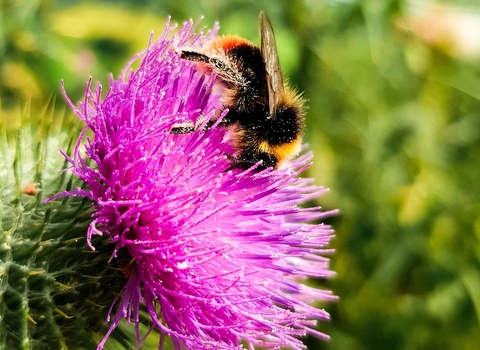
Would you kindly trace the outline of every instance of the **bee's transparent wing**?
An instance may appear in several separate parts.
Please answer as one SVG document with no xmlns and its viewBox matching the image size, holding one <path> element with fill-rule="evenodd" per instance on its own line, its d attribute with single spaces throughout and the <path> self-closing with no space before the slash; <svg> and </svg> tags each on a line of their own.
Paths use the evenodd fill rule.
<svg viewBox="0 0 480 350">
<path fill-rule="evenodd" d="M 284 94 L 284 87 L 282 74 L 279 61 L 275 37 L 271 23 L 267 15 L 262 11 L 259 16 L 259 28 L 261 40 L 261 52 L 263 60 L 265 64 L 266 72 L 266 76 L 268 88 L 269 106 L 270 115 L 274 117 L 274 109 L 278 104 L 280 99 Z"/>
</svg>

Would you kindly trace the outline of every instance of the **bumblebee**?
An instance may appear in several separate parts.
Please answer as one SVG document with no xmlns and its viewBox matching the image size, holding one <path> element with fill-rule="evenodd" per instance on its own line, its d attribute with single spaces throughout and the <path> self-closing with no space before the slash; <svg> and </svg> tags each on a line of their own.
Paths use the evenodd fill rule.
<svg viewBox="0 0 480 350">
<path fill-rule="evenodd" d="M 229 128 L 232 135 L 232 140 L 236 153 L 231 156 L 232 168 L 247 169 L 261 161 L 256 170 L 279 167 L 299 152 L 302 140 L 303 128 L 303 99 L 284 83 L 279 61 L 274 32 L 270 20 L 264 12 L 259 13 L 259 28 L 262 46 L 257 47 L 247 40 L 236 36 L 223 36 L 216 38 L 203 52 L 181 51 L 181 59 L 197 62 L 198 66 L 208 74 L 215 73 L 217 82 L 223 86 L 222 99 L 225 108 L 229 111 L 217 126 Z M 196 130 L 198 126 L 187 126 L 183 125 L 173 126 L 172 133 L 184 133 Z M 214 124 L 216 120 L 210 120 L 207 125 L 207 129 Z"/>
</svg>

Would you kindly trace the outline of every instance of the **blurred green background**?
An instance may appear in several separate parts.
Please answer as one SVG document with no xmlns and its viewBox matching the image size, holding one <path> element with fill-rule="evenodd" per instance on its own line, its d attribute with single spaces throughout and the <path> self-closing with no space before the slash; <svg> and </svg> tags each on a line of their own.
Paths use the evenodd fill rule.
<svg viewBox="0 0 480 350">
<path fill-rule="evenodd" d="M 303 91 L 308 103 L 306 138 L 316 157 L 308 175 L 316 178 L 316 183 L 332 190 L 318 201 L 326 209 L 340 208 L 342 214 L 329 220 L 336 230 L 332 268 L 339 274 L 332 281 L 318 281 L 318 285 L 332 290 L 341 297 L 339 303 L 324 305 L 332 315 L 332 322 L 320 324 L 320 329 L 332 336 L 330 343 L 307 338 L 308 349 L 478 349 L 480 337 L 480 6 L 465 1 L 447 2 L 386 0 L 218 1 L 160 0 L 122 1 L 0 0 L 0 126 L 9 131 L 19 127 L 19 114 L 27 104 L 33 110 L 43 110 L 51 99 L 60 113 L 66 109 L 60 86 L 62 78 L 72 101 L 80 100 L 89 76 L 107 86 L 109 71 L 116 77 L 133 54 L 146 47 L 152 29 L 158 37 L 162 32 L 167 14 L 176 22 L 206 16 L 201 25 L 209 27 L 219 20 L 222 34 L 238 34 L 258 44 L 257 19 L 260 10 L 266 11 L 274 25 L 282 66 L 292 85 Z"/>
</svg>

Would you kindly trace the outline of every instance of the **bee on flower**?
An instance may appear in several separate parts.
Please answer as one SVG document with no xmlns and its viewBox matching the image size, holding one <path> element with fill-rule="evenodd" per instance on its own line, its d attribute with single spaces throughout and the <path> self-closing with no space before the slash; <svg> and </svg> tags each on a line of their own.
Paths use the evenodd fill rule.
<svg viewBox="0 0 480 350">
<path fill-rule="evenodd" d="M 313 288 L 300 283 L 307 277 L 324 278 L 334 275 L 324 254 L 332 252 L 326 248 L 333 235 L 332 229 L 318 221 L 336 212 L 324 212 L 318 207 L 302 206 L 327 191 L 298 176 L 310 165 L 313 156 L 308 152 L 300 153 L 303 123 L 302 100 L 283 84 L 272 26 L 264 13 L 260 15 L 260 25 L 262 40 L 261 49 L 241 39 L 232 41 L 217 38 L 217 28 L 202 34 L 195 33 L 194 22 L 187 22 L 177 31 L 168 23 L 162 36 L 142 53 L 140 66 L 137 70 L 127 67 L 117 81 L 112 78 L 107 94 L 102 98 L 102 86 L 92 89 L 88 83 L 84 101 L 77 107 L 70 101 L 71 106 L 86 125 L 69 160 L 73 171 L 85 184 L 85 188 L 59 194 L 88 197 L 93 201 L 95 212 L 87 234 L 89 245 L 94 235 L 107 235 L 116 246 L 113 258 L 128 255 L 128 269 L 124 275 L 125 285 L 109 315 L 110 329 L 98 347 L 102 348 L 123 317 L 138 325 L 141 304 L 145 306 L 151 320 L 151 328 L 170 337 L 175 349 L 240 349 L 244 343 L 251 349 L 255 347 L 305 349 L 300 338 L 308 334 L 323 338 L 329 337 L 316 330 L 317 321 L 330 319 L 327 312 L 309 304 L 314 301 L 331 301 L 337 299 L 330 291 Z M 220 51 L 231 53 L 240 46 L 256 57 L 254 63 L 259 81 L 245 81 L 245 73 L 240 63 L 233 65 L 231 56 L 225 61 Z M 224 44 L 214 56 L 207 54 L 219 39 Z M 246 85 L 253 97 L 239 92 Z M 83 137 L 88 128 L 94 133 L 92 138 Z"/>
</svg>

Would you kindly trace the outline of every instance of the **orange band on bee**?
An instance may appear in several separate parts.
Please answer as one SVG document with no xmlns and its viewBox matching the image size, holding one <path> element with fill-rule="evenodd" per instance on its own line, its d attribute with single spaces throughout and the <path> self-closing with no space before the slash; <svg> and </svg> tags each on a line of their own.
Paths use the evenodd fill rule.
<svg viewBox="0 0 480 350">
<path fill-rule="evenodd" d="M 215 50 L 222 51 L 224 52 L 235 48 L 239 46 L 240 45 L 245 45 L 254 46 L 251 42 L 245 39 L 238 36 L 232 35 L 225 35 L 216 38 L 209 47 L 209 50 Z"/>
<path fill-rule="evenodd" d="M 299 152 L 301 145 L 301 139 L 299 136 L 297 139 L 289 143 L 285 143 L 277 145 L 271 145 L 270 147 L 270 151 L 278 158 L 276 159 L 282 160 L 288 158 L 293 155 L 295 155 Z"/>
</svg>

